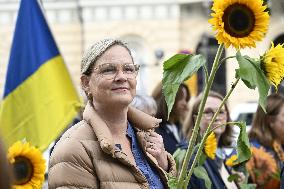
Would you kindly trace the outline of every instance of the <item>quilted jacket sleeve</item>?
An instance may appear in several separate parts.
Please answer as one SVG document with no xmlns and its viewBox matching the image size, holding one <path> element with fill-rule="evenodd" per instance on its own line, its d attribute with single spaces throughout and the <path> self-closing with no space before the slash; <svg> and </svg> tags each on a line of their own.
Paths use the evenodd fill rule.
<svg viewBox="0 0 284 189">
<path fill-rule="evenodd" d="M 49 167 L 48 179 L 49 189 L 72 189 L 79 188 L 94 189 L 98 188 L 98 180 L 94 171 L 93 165 L 90 153 L 85 149 L 87 149 L 82 142 L 74 139 L 66 138 L 59 141 L 56 146 L 51 156 Z"/>
</svg>

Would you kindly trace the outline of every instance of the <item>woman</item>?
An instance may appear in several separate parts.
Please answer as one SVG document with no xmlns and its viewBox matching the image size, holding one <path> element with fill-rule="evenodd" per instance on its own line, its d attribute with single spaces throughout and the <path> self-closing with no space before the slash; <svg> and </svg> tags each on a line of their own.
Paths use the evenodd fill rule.
<svg viewBox="0 0 284 189">
<path fill-rule="evenodd" d="M 172 154 L 176 151 L 178 147 L 186 142 L 183 136 L 182 131 L 182 123 L 188 112 L 188 106 L 187 104 L 190 99 L 190 94 L 188 88 L 185 84 L 181 84 L 178 90 L 173 107 L 168 120 L 168 111 L 166 102 L 164 96 L 162 92 L 162 84 L 160 83 L 153 92 L 152 96 L 156 100 L 157 104 L 157 112 L 155 117 L 162 120 L 159 127 L 155 131 L 163 137 L 166 151 Z"/>
<path fill-rule="evenodd" d="M 224 149 L 224 147 L 232 145 L 232 126 L 227 126 L 217 127 L 230 121 L 229 113 L 227 105 L 225 104 L 220 111 L 215 121 L 212 126 L 212 128 L 218 127 L 214 131 L 218 147 L 216 151 L 216 155 L 215 160 L 207 157 L 203 166 L 204 166 L 212 183 L 212 189 L 219 189 L 223 188 L 234 189 L 238 186 L 233 182 L 228 182 L 227 179 L 230 174 L 227 169 L 224 163 L 226 156 Z M 199 131 L 201 135 L 205 132 L 208 126 L 211 121 L 213 116 L 222 102 L 223 98 L 220 94 L 212 91 L 210 91 L 204 108 L 203 117 L 201 118 L 200 129 Z M 199 106 L 201 102 L 202 94 L 200 94 L 195 100 L 193 105 L 192 110 L 184 125 L 185 129 L 185 133 L 189 140 L 191 133 L 194 126 L 198 112 Z M 201 189 L 206 189 L 204 180 L 198 179 L 194 174 L 191 178 L 189 188 L 194 189 L 196 188 Z"/>
<path fill-rule="evenodd" d="M 162 137 L 153 131 L 155 127 L 159 125 L 159 120 L 129 106 L 136 92 L 136 76 L 139 68 L 134 64 L 130 51 L 124 43 L 118 40 L 107 39 L 98 42 L 91 46 L 83 56 L 81 68 L 81 81 L 82 87 L 89 99 L 83 114 L 83 120 L 71 128 L 65 133 L 57 144 L 51 156 L 49 172 L 49 188 L 94 188 L 109 189 L 120 188 L 124 189 L 153 188 L 162 188 L 166 187 L 167 178 L 165 174 L 175 175 L 175 165 L 171 155 L 166 152 L 163 144 Z"/>
<path fill-rule="evenodd" d="M 277 166 L 277 170 L 280 171 L 284 161 L 284 130 L 284 96 L 277 94 L 272 94 L 267 97 L 266 114 L 263 110 L 259 105 L 254 116 L 253 122 L 252 123 L 252 127 L 249 133 L 249 136 L 252 146 L 265 149 L 265 151 L 271 154 L 275 161 Z M 265 182 L 263 179 L 261 180 L 256 179 L 256 184 L 261 185 L 270 184 L 270 186 L 266 188 L 279 188 L 279 182 L 277 187 L 273 187 L 271 185 L 276 182 L 269 182 L 271 181 Z M 270 172 L 270 169 L 266 169 L 264 174 L 271 176 L 273 172 Z"/>
</svg>

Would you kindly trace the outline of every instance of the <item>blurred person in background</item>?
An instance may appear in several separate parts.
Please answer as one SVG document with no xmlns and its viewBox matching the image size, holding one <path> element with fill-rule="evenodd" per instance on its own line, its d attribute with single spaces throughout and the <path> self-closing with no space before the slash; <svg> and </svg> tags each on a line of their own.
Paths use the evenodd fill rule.
<svg viewBox="0 0 284 189">
<path fill-rule="evenodd" d="M 157 112 L 155 117 L 162 120 L 159 127 L 155 131 L 162 136 L 164 141 L 166 151 L 168 151 L 171 155 L 175 152 L 180 145 L 184 145 L 186 142 L 182 132 L 182 124 L 185 118 L 188 113 L 188 103 L 190 99 L 190 93 L 188 88 L 185 84 L 181 84 L 177 92 L 174 104 L 168 120 L 168 110 L 164 95 L 162 91 L 162 83 L 159 83 L 155 89 L 152 95 L 155 100 L 157 104 Z"/>
<path fill-rule="evenodd" d="M 167 187 L 167 176 L 174 176 L 176 173 L 174 160 L 170 154 L 165 151 L 162 137 L 152 130 L 159 125 L 159 120 L 147 114 L 129 106 L 136 94 L 136 77 L 138 73 L 139 67 L 134 64 L 132 55 L 125 43 L 119 40 L 110 39 L 106 39 L 93 44 L 83 55 L 81 67 L 81 85 L 88 98 L 88 102 L 83 113 L 83 120 L 68 130 L 57 143 L 50 159 L 48 180 L 50 189 L 59 188 L 90 188 L 113 189 L 136 189 L 140 188 L 159 189 Z"/>
<path fill-rule="evenodd" d="M 209 137 L 211 139 L 206 141 L 204 148 L 205 153 L 207 157 L 203 166 L 205 168 L 212 183 L 212 189 L 219 189 L 223 188 L 234 189 L 239 188 L 235 182 L 230 182 L 227 180 L 230 175 L 230 171 L 225 165 L 226 154 L 224 147 L 230 147 L 233 141 L 232 134 L 232 126 L 226 126 L 224 124 L 230 121 L 229 111 L 227 105 L 225 104 L 220 111 L 215 121 L 212 126 L 212 128 L 219 127 L 214 130 L 215 136 Z M 201 137 L 203 135 L 212 119 L 219 106 L 221 105 L 223 99 L 222 95 L 214 91 L 210 91 L 204 108 L 203 116 L 201 120 L 199 132 Z M 202 93 L 198 95 L 198 96 L 193 103 L 192 109 L 187 118 L 184 124 L 184 128 L 185 134 L 189 140 L 191 136 L 195 123 L 197 117 L 200 104 L 201 103 Z M 202 189 L 206 189 L 205 183 L 203 179 L 199 179 L 193 174 L 190 180 L 189 187 L 187 188 L 196 189 L 194 188 Z M 224 125 L 221 127 L 217 126 Z M 200 138 L 197 139 L 200 140 Z"/>
<path fill-rule="evenodd" d="M 139 110 L 143 111 L 143 112 L 148 114 L 154 117 L 156 115 L 157 109 L 157 105 L 153 97 L 143 94 L 137 94 L 134 98 L 130 105 Z"/>
<path fill-rule="evenodd" d="M 284 145 L 284 96 L 277 94 L 272 94 L 267 97 L 266 110 L 266 114 L 263 110 L 259 105 L 254 116 L 251 129 L 249 133 L 249 138 L 252 146 L 258 149 L 264 149 L 265 152 L 268 152 L 273 159 L 269 161 L 269 156 L 259 154 L 255 154 L 254 161 L 265 162 L 265 159 L 259 159 L 262 157 L 267 157 L 267 162 L 270 163 L 270 166 L 266 166 L 265 171 L 260 167 L 262 163 L 259 163 L 259 166 L 255 164 L 257 166 L 252 169 L 257 169 L 261 172 L 264 177 L 254 178 L 251 174 L 253 182 L 257 184 L 258 187 L 274 189 L 272 188 L 279 188 L 279 182 L 274 179 L 270 177 L 275 171 L 280 172 L 283 165 L 284 159 L 284 153 L 283 149 Z"/>
<path fill-rule="evenodd" d="M 0 188 L 3 189 L 11 189 L 12 187 L 12 177 L 11 168 L 8 163 L 7 154 L 3 144 L 1 140 L 0 141 Z"/>
</svg>

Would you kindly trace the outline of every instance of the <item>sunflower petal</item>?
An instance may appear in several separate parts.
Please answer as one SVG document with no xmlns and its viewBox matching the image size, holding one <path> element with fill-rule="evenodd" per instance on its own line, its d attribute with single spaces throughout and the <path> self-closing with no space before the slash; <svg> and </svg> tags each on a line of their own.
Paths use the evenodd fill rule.
<svg viewBox="0 0 284 189">
<path fill-rule="evenodd" d="M 226 47 L 232 46 L 237 49 L 256 46 L 256 41 L 262 40 L 264 36 L 267 32 L 269 23 L 269 15 L 266 11 L 267 6 L 263 5 L 262 0 L 214 0 L 211 17 L 208 21 L 213 27 L 212 28 L 217 32 L 216 37 L 219 44 L 224 43 Z M 233 27 L 236 22 L 236 19 L 232 19 L 232 10 L 236 10 L 236 7 L 239 12 L 248 17 L 245 19 L 238 19 L 238 21 L 242 27 L 238 28 L 239 26 Z M 248 12 L 250 14 L 244 14 Z"/>
</svg>

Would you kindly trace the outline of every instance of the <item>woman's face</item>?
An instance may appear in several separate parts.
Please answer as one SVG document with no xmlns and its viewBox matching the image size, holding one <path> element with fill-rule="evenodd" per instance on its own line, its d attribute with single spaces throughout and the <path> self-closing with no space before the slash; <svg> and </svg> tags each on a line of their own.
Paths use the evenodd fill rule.
<svg viewBox="0 0 284 189">
<path fill-rule="evenodd" d="M 213 116 L 222 102 L 219 98 L 209 96 L 205 105 L 205 106 L 202 119 L 201 120 L 200 130 L 202 134 L 205 132 Z M 226 123 L 227 119 L 227 111 L 226 113 L 225 107 L 222 107 L 215 121 L 212 126 L 212 128 Z M 225 130 L 225 126 L 221 127 L 220 127 L 214 130 L 214 133 L 218 139 Z"/>
<path fill-rule="evenodd" d="M 187 97 L 187 93 L 185 88 L 183 87 L 181 87 L 181 90 L 177 97 L 177 99 L 174 104 L 173 109 L 172 111 L 174 116 L 175 116 L 177 120 L 175 121 L 180 120 L 184 120 L 188 113 L 188 107 L 186 97 Z"/>
<path fill-rule="evenodd" d="M 103 104 L 113 104 L 114 107 L 119 104 L 128 105 L 130 104 L 132 100 L 136 93 L 136 86 L 137 82 L 136 80 L 136 76 L 130 78 L 126 73 L 129 69 L 123 65 L 129 64 L 133 65 L 133 62 L 131 56 L 125 47 L 118 45 L 114 45 L 107 50 L 102 56 L 98 58 L 94 66 L 93 71 L 90 77 L 89 83 L 89 90 L 93 97 L 93 102 L 96 106 L 96 103 Z M 118 70 L 115 73 L 113 78 L 110 79 L 109 76 L 102 74 L 109 72 L 114 69 L 114 68 Z M 108 67 L 108 65 L 112 65 L 112 67 Z"/>
<path fill-rule="evenodd" d="M 271 128 L 272 128 L 275 135 L 278 141 L 279 140 L 283 145 L 284 143 L 284 136 L 283 138 L 284 134 L 284 105 L 283 103 L 282 107 L 281 107 L 279 112 L 275 118 L 271 123 Z"/>
</svg>

